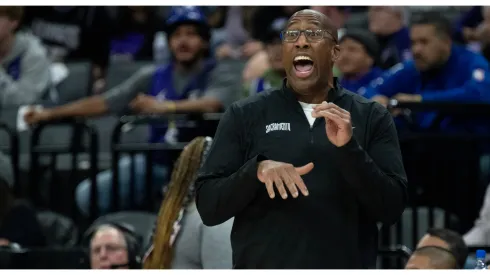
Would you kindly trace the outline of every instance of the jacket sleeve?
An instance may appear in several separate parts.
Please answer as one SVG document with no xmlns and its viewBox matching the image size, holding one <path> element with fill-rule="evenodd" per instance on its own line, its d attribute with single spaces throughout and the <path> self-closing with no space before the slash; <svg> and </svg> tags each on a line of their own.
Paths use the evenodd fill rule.
<svg viewBox="0 0 490 275">
<path fill-rule="evenodd" d="M 48 90 L 50 82 L 50 72 L 49 68 L 50 64 L 44 49 L 35 49 L 37 50 L 28 51 L 22 61 L 22 68 L 21 77 L 17 80 L 12 79 L 6 72 L 0 69 L 0 89 L 2 106 L 16 106 L 32 104 L 41 99 Z"/>
<path fill-rule="evenodd" d="M 391 68 L 385 72 L 379 77 L 373 80 L 368 86 L 364 95 L 367 98 L 371 98 L 378 95 L 382 95 L 390 98 L 395 95 L 399 93 L 413 93 L 412 89 L 413 85 L 413 81 L 411 81 L 413 73 L 413 65 L 410 63 L 399 63 Z"/>
<path fill-rule="evenodd" d="M 208 226 L 212 226 L 220 224 L 233 217 L 245 208 L 255 197 L 257 190 L 263 186 L 257 178 L 257 171 L 258 163 L 265 158 L 259 155 L 247 161 L 245 158 L 245 134 L 243 130 L 242 116 L 233 104 L 224 114 L 219 124 L 212 147 L 196 181 L 197 190 L 196 199 L 197 207 L 204 224 Z"/>
<path fill-rule="evenodd" d="M 444 90 L 425 90 L 421 91 L 422 101 L 450 101 L 467 102 L 490 101 L 490 93 L 489 89 L 490 85 L 490 71 L 487 64 L 475 64 L 471 70 L 471 75 L 467 81 L 460 87 Z"/>
<path fill-rule="evenodd" d="M 356 193 L 362 208 L 372 220 L 386 224 L 391 224 L 397 221 L 404 210 L 407 200 L 407 181 L 400 150 L 396 129 L 392 117 L 386 109 L 381 110 L 381 106 L 373 110 L 373 114 L 369 120 L 375 123 L 372 137 L 368 147 L 365 149 L 360 146 L 354 136 L 345 146 L 338 148 L 338 157 L 340 164 L 339 166 L 344 177 L 351 186 L 352 190 Z"/>
</svg>

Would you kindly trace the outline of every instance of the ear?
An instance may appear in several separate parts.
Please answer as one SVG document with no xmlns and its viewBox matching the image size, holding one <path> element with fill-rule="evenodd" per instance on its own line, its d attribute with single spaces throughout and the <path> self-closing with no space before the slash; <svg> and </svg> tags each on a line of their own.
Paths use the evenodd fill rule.
<svg viewBox="0 0 490 275">
<path fill-rule="evenodd" d="M 331 58 L 333 62 L 336 62 L 338 59 L 340 55 L 340 47 L 337 43 L 332 49 L 332 53 L 330 54 L 332 54 Z"/>
</svg>

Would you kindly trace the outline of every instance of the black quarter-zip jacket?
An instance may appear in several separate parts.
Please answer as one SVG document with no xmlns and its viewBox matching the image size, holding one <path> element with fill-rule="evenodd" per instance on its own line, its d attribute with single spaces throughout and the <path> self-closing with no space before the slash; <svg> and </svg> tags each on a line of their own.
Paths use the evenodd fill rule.
<svg viewBox="0 0 490 275">
<path fill-rule="evenodd" d="M 378 230 L 376 223 L 390 224 L 398 220 L 405 207 L 407 199 L 406 190 L 407 183 L 394 122 L 386 108 L 344 89 L 335 80 L 335 87 L 329 91 L 327 100 L 350 112 L 353 126 L 353 138 L 345 145 L 339 148 L 330 143 L 326 135 L 324 118 L 317 118 L 312 128 L 293 92 L 284 82 L 282 89 L 271 90 L 235 103 L 226 111 L 218 126 L 213 145 L 197 180 L 197 207 L 205 225 L 213 226 L 235 217 L 231 238 L 234 268 L 319 269 L 375 268 Z M 267 159 L 289 163 L 297 167 L 313 162 L 315 166 L 311 173 L 302 176 L 310 195 L 283 200 L 278 194 L 273 200 L 269 197 L 264 184 L 257 179 L 258 162 Z"/>
</svg>

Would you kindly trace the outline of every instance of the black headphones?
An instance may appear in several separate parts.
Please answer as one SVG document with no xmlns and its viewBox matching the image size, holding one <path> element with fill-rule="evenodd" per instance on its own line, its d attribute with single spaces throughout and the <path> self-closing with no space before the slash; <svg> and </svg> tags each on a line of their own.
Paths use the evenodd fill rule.
<svg viewBox="0 0 490 275">
<path fill-rule="evenodd" d="M 142 247 L 142 237 L 138 235 L 131 225 L 120 222 L 105 221 L 105 222 L 97 223 L 88 228 L 84 234 L 82 240 L 82 245 L 90 248 L 90 242 L 93 236 L 101 227 L 106 226 L 110 226 L 115 228 L 122 232 L 126 243 L 128 254 L 128 263 L 120 265 L 113 265 L 112 268 L 114 269 L 122 267 L 127 267 L 130 269 L 141 269 L 142 267 L 141 251 Z"/>
</svg>

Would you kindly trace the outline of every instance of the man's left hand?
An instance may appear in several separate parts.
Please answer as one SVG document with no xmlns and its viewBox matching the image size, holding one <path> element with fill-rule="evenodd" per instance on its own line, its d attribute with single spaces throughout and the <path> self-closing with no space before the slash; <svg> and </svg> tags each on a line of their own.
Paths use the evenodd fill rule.
<svg viewBox="0 0 490 275">
<path fill-rule="evenodd" d="M 326 122 L 326 134 L 330 142 L 336 146 L 341 147 L 348 143 L 351 139 L 353 134 L 353 129 L 351 121 L 351 117 L 349 112 L 332 103 L 323 102 L 323 103 L 314 107 L 312 114 L 313 118 L 324 117 Z"/>
<path fill-rule="evenodd" d="M 156 113 L 163 113 L 164 111 L 161 105 L 162 105 L 155 97 L 142 94 L 140 94 L 134 99 L 133 99 L 129 105 L 131 109 L 139 113 L 147 114 Z"/>
<path fill-rule="evenodd" d="M 421 102 L 422 100 L 422 96 L 418 94 L 411 94 L 397 93 L 393 98 L 400 102 Z"/>
</svg>

